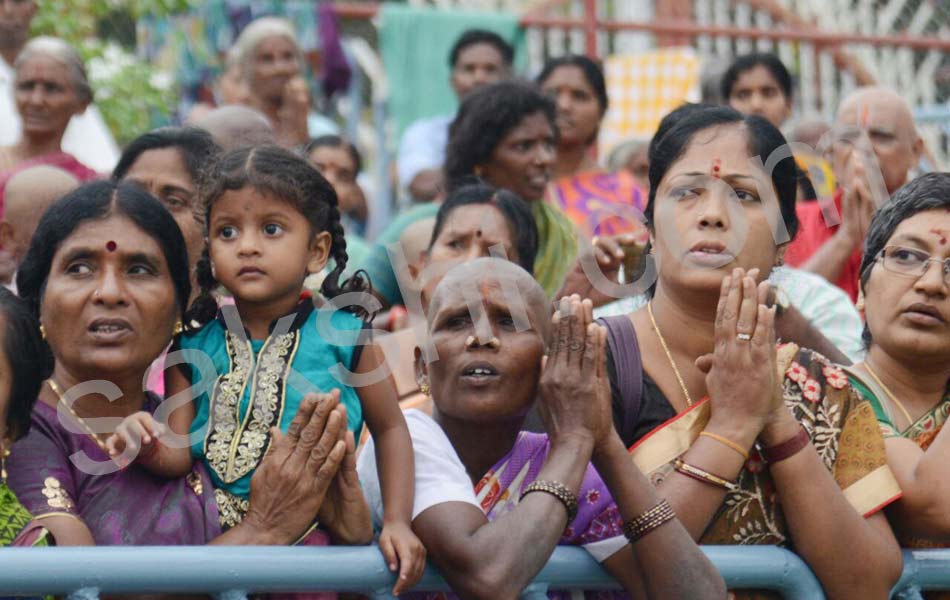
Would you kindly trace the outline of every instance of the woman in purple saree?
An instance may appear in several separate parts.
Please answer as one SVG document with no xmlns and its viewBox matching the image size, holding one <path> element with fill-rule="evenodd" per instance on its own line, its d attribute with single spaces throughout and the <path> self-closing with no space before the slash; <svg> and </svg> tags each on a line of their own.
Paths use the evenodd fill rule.
<svg viewBox="0 0 950 600">
<path fill-rule="evenodd" d="M 336 543 L 366 543 L 371 537 L 368 512 L 359 495 L 351 493 L 356 484 L 354 450 L 344 442 L 346 413 L 331 396 L 305 400 L 287 436 L 277 436 L 251 484 L 250 510 L 244 522 L 222 534 L 210 479 L 199 465 L 185 478 L 165 480 L 137 466 L 131 453 L 120 468 L 103 449 L 104 441 L 123 417 L 143 409 L 164 415 L 159 398 L 142 390 L 146 368 L 168 344 L 190 294 L 188 259 L 182 234 L 171 215 L 157 200 L 135 184 L 102 181 L 87 184 L 61 198 L 44 215 L 17 278 L 19 290 L 40 321 L 40 328 L 53 358 L 52 374 L 40 391 L 29 434 L 14 445 L 7 463 L 9 485 L 34 517 L 48 529 L 57 545 L 291 544 L 303 536 L 319 516 Z"/>
<path fill-rule="evenodd" d="M 581 545 L 602 564 L 631 596 L 654 598 L 724 598 L 726 589 L 720 576 L 633 464 L 613 427 L 604 360 L 605 330 L 592 324 L 591 304 L 574 296 L 563 300 L 551 326 L 545 292 L 526 270 L 503 259 L 482 258 L 455 266 L 435 288 L 429 306 L 427 363 L 417 349 L 417 368 L 434 401 L 433 418 L 413 409 L 406 414 L 414 446 L 416 489 L 412 527 L 451 586 L 460 596 L 478 598 L 514 597 L 540 572 L 557 544 Z M 357 468 L 377 526 L 381 518 L 381 502 L 372 449 L 365 448 Z M 537 395 L 547 435 L 521 432 L 523 421 Z M 551 339 L 546 362 L 542 360 L 546 339 Z M 455 597 L 428 593 L 425 598 Z"/>
</svg>

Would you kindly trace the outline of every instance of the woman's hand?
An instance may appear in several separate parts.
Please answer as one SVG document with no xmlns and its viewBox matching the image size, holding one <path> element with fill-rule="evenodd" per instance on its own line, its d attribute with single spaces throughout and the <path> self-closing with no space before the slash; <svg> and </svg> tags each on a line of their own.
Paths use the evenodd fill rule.
<svg viewBox="0 0 950 600">
<path fill-rule="evenodd" d="M 346 454 L 344 435 L 346 428 L 346 416 L 337 396 L 308 394 L 304 399 L 285 436 L 278 428 L 272 428 L 270 448 L 251 479 L 249 508 L 242 525 L 252 531 L 247 538 L 256 543 L 286 545 L 294 542 L 310 527 L 320 508 Z"/>
<path fill-rule="evenodd" d="M 731 275 L 723 279 L 717 311 L 714 354 L 697 358 L 696 365 L 707 373 L 706 382 L 712 409 L 709 429 L 718 431 L 741 444 L 750 446 L 779 406 L 785 411 L 777 385 L 774 322 L 775 309 L 765 307 L 769 289 L 766 281 L 756 287 L 757 268 L 748 273 L 736 268 Z"/>
<path fill-rule="evenodd" d="M 598 270 L 609 283 L 618 284 L 620 267 L 625 264 L 628 256 L 635 258 L 642 257 L 645 241 L 640 238 L 644 237 L 634 233 L 626 233 L 615 236 L 595 236 L 591 241 L 591 245 L 583 250 L 572 268 L 567 275 L 564 284 L 556 297 L 562 297 L 574 294 L 590 299 L 594 306 L 601 306 L 618 299 L 607 294 L 607 290 L 600 290 L 593 279 L 597 274 L 593 271 Z"/>
<path fill-rule="evenodd" d="M 410 589 L 421 579 L 426 565 L 426 549 L 420 540 L 413 532 L 409 523 L 400 522 L 384 523 L 379 540 L 379 546 L 391 571 L 400 570 L 397 582 L 393 589 L 392 594 L 397 596 Z"/>
<path fill-rule="evenodd" d="M 360 485 L 356 467 L 355 442 L 352 432 L 344 430 L 345 452 L 340 467 L 329 488 L 318 513 L 318 519 L 329 532 L 335 545 L 354 545 L 367 544 L 372 541 L 373 535 L 370 513 Z M 333 389 L 332 395 L 338 399 L 339 391 Z M 345 408 L 341 407 L 345 421 Z"/>
<path fill-rule="evenodd" d="M 287 81 L 284 87 L 282 101 L 277 114 L 278 120 L 277 135 L 280 142 L 292 146 L 305 142 L 309 139 L 307 119 L 310 109 L 310 93 L 305 79 L 299 75 Z"/>
<path fill-rule="evenodd" d="M 552 318 L 552 336 L 539 383 L 539 412 L 553 445 L 563 438 L 578 438 L 593 443 L 601 438 L 607 425 L 612 426 L 609 401 L 603 399 L 602 379 L 597 377 L 597 356 L 599 340 L 604 336 L 597 325 L 593 324 L 591 300 L 581 301 L 577 294 L 560 300 L 559 306 Z"/>
</svg>

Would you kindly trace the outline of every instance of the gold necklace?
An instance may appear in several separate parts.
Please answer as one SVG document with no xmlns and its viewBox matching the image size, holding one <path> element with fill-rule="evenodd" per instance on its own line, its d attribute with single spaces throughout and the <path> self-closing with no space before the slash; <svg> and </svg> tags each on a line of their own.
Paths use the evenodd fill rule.
<svg viewBox="0 0 950 600">
<path fill-rule="evenodd" d="M 882 389 L 889 398 L 901 411 L 908 422 L 908 428 L 912 426 L 915 422 L 911 417 L 909 413 L 893 392 L 885 385 L 870 366 L 866 360 L 863 364 L 864 368 L 873 379 Z"/>
<path fill-rule="evenodd" d="M 692 406 L 693 402 L 691 395 L 690 395 L 683 379 L 664 338 L 656 322 L 652 309 L 652 300 L 647 305 L 647 310 L 653 327 L 663 350 L 671 366 L 676 379 L 680 386 L 686 400 L 688 406 Z"/>
<path fill-rule="evenodd" d="M 63 404 L 76 421 L 96 443 L 104 453 L 109 454 L 107 446 L 95 432 L 91 429 L 83 418 L 79 416 L 71 406 L 64 399 L 64 393 L 56 381 L 51 377 L 46 381 L 51 389 L 57 396 L 60 404 Z"/>
</svg>

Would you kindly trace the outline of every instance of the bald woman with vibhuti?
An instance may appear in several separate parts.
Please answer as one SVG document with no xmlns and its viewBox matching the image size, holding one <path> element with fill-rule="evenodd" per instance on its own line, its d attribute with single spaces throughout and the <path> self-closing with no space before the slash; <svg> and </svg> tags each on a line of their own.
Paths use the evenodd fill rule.
<svg viewBox="0 0 950 600">
<path fill-rule="evenodd" d="M 47 165 L 41 165 L 23 169 L 11 177 L 6 184 L 3 211 L 3 218 L 0 222 L 0 249 L 2 249 L 2 272 L 0 280 L 7 287 L 13 287 L 15 271 L 26 252 L 33 234 L 42 215 L 55 200 L 76 188 L 80 183 L 78 179 L 67 171 Z"/>
</svg>

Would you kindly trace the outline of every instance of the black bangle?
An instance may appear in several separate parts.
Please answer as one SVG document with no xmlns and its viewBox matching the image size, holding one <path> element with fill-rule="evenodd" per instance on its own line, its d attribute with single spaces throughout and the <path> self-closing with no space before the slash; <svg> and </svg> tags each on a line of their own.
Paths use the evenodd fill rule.
<svg viewBox="0 0 950 600">
<path fill-rule="evenodd" d="M 529 485 L 521 495 L 521 500 L 530 493 L 535 492 L 544 492 L 555 496 L 564 506 L 567 511 L 567 520 L 569 524 L 574 520 L 578 510 L 578 503 L 576 495 L 564 485 L 556 481 L 535 481 Z"/>
</svg>

